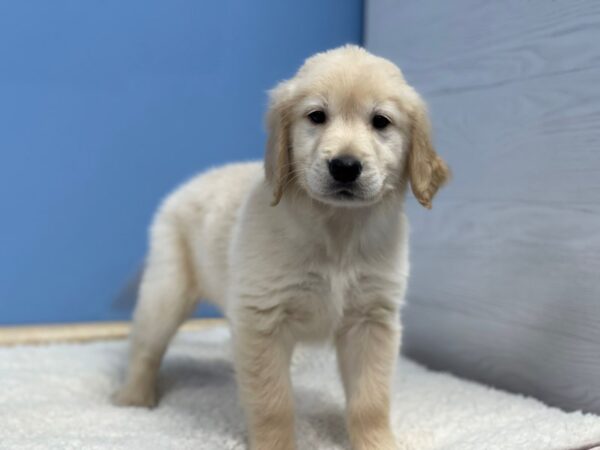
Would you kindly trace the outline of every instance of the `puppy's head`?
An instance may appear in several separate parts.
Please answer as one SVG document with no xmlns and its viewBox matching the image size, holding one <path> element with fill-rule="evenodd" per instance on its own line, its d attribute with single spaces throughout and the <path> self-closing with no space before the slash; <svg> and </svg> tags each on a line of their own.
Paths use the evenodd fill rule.
<svg viewBox="0 0 600 450">
<path fill-rule="evenodd" d="M 376 203 L 389 192 L 402 191 L 408 180 L 415 196 L 422 205 L 429 208 L 436 192 L 446 181 L 449 176 L 448 167 L 432 147 L 430 128 L 425 105 L 414 89 L 407 84 L 398 68 L 390 61 L 377 57 L 358 47 L 346 46 L 310 57 L 293 78 L 280 84 L 271 91 L 271 102 L 267 120 L 269 135 L 265 159 L 266 176 L 274 190 L 274 204 L 278 203 L 287 188 L 298 187 L 320 202 L 337 206 L 351 207 Z"/>
</svg>

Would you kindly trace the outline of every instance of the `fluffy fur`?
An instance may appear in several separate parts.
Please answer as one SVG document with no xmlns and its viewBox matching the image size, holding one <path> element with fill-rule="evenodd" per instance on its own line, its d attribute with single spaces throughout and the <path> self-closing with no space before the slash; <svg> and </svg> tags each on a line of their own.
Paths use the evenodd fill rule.
<svg viewBox="0 0 600 450">
<path fill-rule="evenodd" d="M 341 377 L 347 400 L 347 426 L 354 449 L 384 450 L 402 448 L 402 436 L 397 443 L 390 426 L 390 386 L 399 346 L 399 309 L 403 300 L 409 271 L 406 221 L 403 211 L 403 198 L 408 183 L 420 203 L 429 208 L 436 191 L 448 178 L 448 169 L 432 147 L 425 105 L 394 64 L 351 45 L 310 57 L 294 77 L 273 89 L 267 121 L 269 134 L 264 167 L 259 163 L 229 165 L 198 176 L 170 195 L 158 211 L 151 230 L 150 250 L 135 313 L 128 373 L 124 385 L 114 398 L 121 405 L 153 406 L 156 402 L 155 386 L 158 369 L 169 340 L 200 298 L 210 299 L 222 308 L 232 328 L 236 372 L 241 400 L 245 410 L 251 448 L 258 450 L 295 449 L 293 401 L 288 368 L 295 344 L 300 341 L 319 342 L 330 340 L 335 343 Z M 349 192 L 341 192 L 328 172 L 328 161 L 344 154 L 362 161 L 362 173 Z M 383 115 L 391 122 L 385 129 L 376 129 L 372 124 L 374 115 Z M 323 111 L 327 122 L 315 125 L 309 118 L 313 111 Z"/>
</svg>

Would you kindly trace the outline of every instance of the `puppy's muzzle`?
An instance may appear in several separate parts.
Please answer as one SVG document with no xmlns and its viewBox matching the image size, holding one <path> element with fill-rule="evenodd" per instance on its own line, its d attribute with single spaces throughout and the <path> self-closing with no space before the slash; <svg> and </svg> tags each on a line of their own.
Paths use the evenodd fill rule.
<svg viewBox="0 0 600 450">
<path fill-rule="evenodd" d="M 359 178 L 362 171 L 362 163 L 357 159 L 351 156 L 341 156 L 330 160 L 328 163 L 328 168 L 331 176 L 336 182 L 347 184 L 355 182 Z"/>
</svg>

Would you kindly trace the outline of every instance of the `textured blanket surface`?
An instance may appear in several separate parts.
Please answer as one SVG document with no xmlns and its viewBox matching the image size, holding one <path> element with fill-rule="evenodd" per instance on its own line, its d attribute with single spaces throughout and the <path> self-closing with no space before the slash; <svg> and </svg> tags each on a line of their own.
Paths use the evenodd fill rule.
<svg viewBox="0 0 600 450">
<path fill-rule="evenodd" d="M 0 449 L 245 449 L 245 430 L 242 413 L 238 404 L 229 346 L 229 334 L 225 328 L 214 328 L 205 331 L 180 333 L 170 348 L 161 371 L 159 387 L 162 398 L 157 409 L 117 408 L 111 404 L 110 397 L 122 375 L 127 350 L 125 341 L 0 348 Z M 502 392 L 445 374 L 432 372 L 410 361 L 400 360 L 395 383 L 393 422 L 398 436 L 418 450 L 481 450 L 486 449 L 561 450 L 591 447 L 591 443 L 600 441 L 600 417 L 578 413 L 567 413 L 546 406 L 535 400 Z M 320 350 L 300 348 L 294 356 L 293 377 L 297 408 L 297 433 L 300 449 L 349 449 L 343 418 L 343 395 L 336 373 L 335 358 L 331 349 Z"/>
</svg>

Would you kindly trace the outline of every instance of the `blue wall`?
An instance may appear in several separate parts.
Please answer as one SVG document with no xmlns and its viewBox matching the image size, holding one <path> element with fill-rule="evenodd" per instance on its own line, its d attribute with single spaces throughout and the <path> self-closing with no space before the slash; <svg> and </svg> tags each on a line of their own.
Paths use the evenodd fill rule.
<svg viewBox="0 0 600 450">
<path fill-rule="evenodd" d="M 102 320 L 128 317 L 128 309 L 115 307 L 115 299 L 128 295 L 127 285 L 133 281 L 145 254 L 147 225 L 160 198 L 181 181 L 206 167 L 230 161 L 261 158 L 265 139 L 262 122 L 266 101 L 265 91 L 279 80 L 291 75 L 304 58 L 317 51 L 361 39 L 362 3 L 358 0 L 283 2 L 278 0 L 201 2 L 196 0 L 104 2 L 58 1 L 1 2 L 0 12 L 0 324 Z"/>
</svg>

